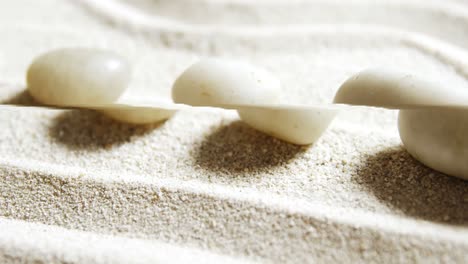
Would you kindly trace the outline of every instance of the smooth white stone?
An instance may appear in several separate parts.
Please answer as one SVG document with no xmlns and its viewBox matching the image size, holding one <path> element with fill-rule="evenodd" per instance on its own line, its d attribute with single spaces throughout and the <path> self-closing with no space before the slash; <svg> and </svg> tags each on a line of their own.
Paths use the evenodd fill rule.
<svg viewBox="0 0 468 264">
<path fill-rule="evenodd" d="M 132 107 L 130 108 L 118 108 L 99 110 L 103 113 L 115 120 L 122 122 L 134 124 L 145 124 L 158 123 L 168 119 L 174 115 L 178 110 L 171 110 L 160 108 L 142 108 Z"/>
<path fill-rule="evenodd" d="M 112 52 L 103 50 L 84 48 L 67 48 L 50 51 L 36 58 L 29 67 L 27 74 L 27 81 L 29 93 L 37 100 L 42 103 L 50 105 L 63 106 L 71 106 L 92 105 L 104 103 L 110 103 L 116 101 L 127 87 L 131 76 L 131 71 L 128 63 L 120 56 Z"/>
<path fill-rule="evenodd" d="M 255 129 L 288 142 L 301 145 L 310 144 L 316 141 L 334 118 L 336 111 L 325 107 L 312 107 L 280 104 L 282 93 L 280 82 L 275 76 L 262 69 L 249 64 L 219 59 L 207 59 L 199 62 L 188 68 L 174 83 L 172 94 L 175 102 L 198 106 L 205 106 L 220 107 L 237 110 L 242 120 Z"/>
<path fill-rule="evenodd" d="M 401 109 L 427 106 L 468 107 L 468 89 L 463 89 L 444 85 L 435 81 L 429 81 L 416 76 L 413 74 L 392 70 L 384 69 L 370 69 L 358 73 L 345 81 L 341 86 L 335 95 L 334 102 L 343 104 L 360 105 Z"/>
<path fill-rule="evenodd" d="M 279 80 L 273 75 L 261 68 L 245 63 L 222 59 L 204 59 L 192 65 L 178 77 L 173 86 L 172 91 L 173 100 L 177 103 L 182 103 L 197 106 L 216 106 L 234 104 L 262 104 L 279 103 L 281 96 L 281 85 Z"/>
<path fill-rule="evenodd" d="M 447 174 L 468 180 L 468 88 L 447 87 L 434 81 L 429 81 L 410 74 L 390 70 L 372 69 L 361 72 L 350 78 L 340 87 L 334 99 L 334 103 L 405 109 L 400 111 L 398 122 L 400 137 L 406 149 L 413 157 L 429 167 Z"/>
<path fill-rule="evenodd" d="M 239 107 L 238 112 L 242 120 L 254 128 L 272 136 L 294 144 L 303 145 L 307 145 L 316 142 L 326 129 L 334 118 L 337 112 L 336 109 L 321 107 L 313 108 L 315 107 L 301 108 L 273 106 L 271 107 Z"/>
<path fill-rule="evenodd" d="M 95 109 L 118 121 L 135 124 L 144 124 L 157 123 L 169 119 L 179 110 L 192 108 L 190 106 L 175 104 L 173 102 L 154 97 L 151 101 L 144 98 L 125 98 L 115 103 L 102 105 L 93 107 Z"/>
<path fill-rule="evenodd" d="M 468 110 L 462 109 L 426 109 L 422 110 L 400 110 L 398 121 L 398 126 L 401 139 L 407 150 L 413 157 L 429 167 L 447 174 L 468 180 Z"/>
</svg>

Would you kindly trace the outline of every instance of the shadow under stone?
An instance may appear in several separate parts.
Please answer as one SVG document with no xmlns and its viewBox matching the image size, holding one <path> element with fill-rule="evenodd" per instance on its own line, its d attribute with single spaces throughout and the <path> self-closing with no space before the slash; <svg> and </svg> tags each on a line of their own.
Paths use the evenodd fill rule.
<svg viewBox="0 0 468 264">
<path fill-rule="evenodd" d="M 31 96 L 27 90 L 24 90 L 9 98 L 5 100 L 0 100 L 0 104 L 15 105 L 22 106 L 43 106 L 42 104 L 38 102 Z"/>
<path fill-rule="evenodd" d="M 218 129 L 207 137 L 194 149 L 195 163 L 202 168 L 210 171 L 247 172 L 251 170 L 256 170 L 285 165 L 289 161 L 306 150 L 306 147 L 290 144 L 271 137 L 252 128 L 240 121 L 236 121 Z"/>
<path fill-rule="evenodd" d="M 146 125 L 136 125 L 119 122 L 109 118 L 103 114 L 92 110 L 69 110 L 56 117 L 49 131 L 50 136 L 58 142 L 72 149 L 92 149 L 107 148 L 129 142 L 134 138 L 147 134 L 163 124 L 161 123 Z"/>
<path fill-rule="evenodd" d="M 72 149 L 90 149 L 107 148 L 124 143 L 129 142 L 135 137 L 141 136 L 150 132 L 165 122 L 147 125 L 140 125 L 128 124 L 116 121 L 94 110 L 77 109 L 63 112 L 54 119 L 52 125 L 49 130 L 49 134 L 55 141 L 65 145 Z M 47 107 L 34 99 L 26 89 L 13 96 L 4 100 L 0 100 L 0 104 L 24 106 L 38 106 Z"/>
<path fill-rule="evenodd" d="M 443 223 L 468 226 L 468 181 L 466 181 L 437 172 L 425 166 L 410 156 L 411 155 L 402 148 L 379 152 L 374 155 L 369 156 L 363 165 L 358 169 L 356 177 L 357 182 L 363 185 L 379 199 L 383 203 L 392 208 L 397 209 L 404 214 L 425 220 Z"/>
</svg>

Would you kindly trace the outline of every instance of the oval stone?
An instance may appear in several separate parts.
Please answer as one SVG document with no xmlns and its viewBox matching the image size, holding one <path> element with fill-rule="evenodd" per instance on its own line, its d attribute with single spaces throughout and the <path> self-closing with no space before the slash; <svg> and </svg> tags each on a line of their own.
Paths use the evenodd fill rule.
<svg viewBox="0 0 468 264">
<path fill-rule="evenodd" d="M 115 120 L 126 123 L 135 124 L 146 124 L 157 123 L 168 119 L 174 115 L 177 110 L 173 110 L 150 108 L 142 109 L 134 108 L 129 109 L 118 109 L 102 110 L 100 111 Z"/>
<path fill-rule="evenodd" d="M 36 58 L 29 67 L 27 74 L 27 83 L 29 93 L 38 101 L 45 104 L 60 106 L 89 106 L 114 102 L 126 89 L 130 80 L 131 72 L 129 65 L 124 58 L 110 51 L 87 48 L 67 48 L 50 51 Z"/>
<path fill-rule="evenodd" d="M 175 102 L 198 106 L 205 106 L 220 107 L 237 110 L 241 119 L 253 128 L 280 139 L 295 144 L 306 145 L 316 141 L 334 118 L 336 110 L 323 107 L 309 107 L 280 104 L 282 96 L 281 85 L 279 80 L 264 69 L 245 63 L 222 59 L 207 59 L 196 63 L 183 72 L 173 85 L 172 95 Z"/>
<path fill-rule="evenodd" d="M 261 68 L 246 63 L 223 59 L 204 59 L 192 65 L 177 78 L 172 89 L 172 94 L 173 100 L 177 103 L 182 103 L 197 106 L 217 106 L 237 104 L 260 104 L 279 103 L 281 94 L 281 85 L 279 80 L 273 75 Z"/>
<path fill-rule="evenodd" d="M 399 112 L 398 125 L 400 136 L 407 150 L 413 157 L 429 167 L 447 174 L 462 178 L 468 180 L 468 109 L 435 109 L 409 110 L 402 110 Z"/>
<path fill-rule="evenodd" d="M 302 145 L 307 145 L 316 142 L 330 124 L 337 113 L 337 110 L 330 107 L 309 107 L 305 108 L 301 107 L 283 106 L 273 106 L 271 107 L 256 107 L 240 108 L 238 112 L 242 120 L 252 127 L 267 134 L 293 144 Z"/>
<path fill-rule="evenodd" d="M 392 69 L 385 69 L 375 68 L 362 71 L 350 77 L 341 85 L 334 98 L 334 103 L 357 105 L 361 105 L 391 108 L 409 108 L 421 106 L 455 106 L 468 107 L 468 89 L 461 87 L 446 84 L 436 79 L 426 76 L 424 78 L 412 73 L 403 72 Z"/>
</svg>

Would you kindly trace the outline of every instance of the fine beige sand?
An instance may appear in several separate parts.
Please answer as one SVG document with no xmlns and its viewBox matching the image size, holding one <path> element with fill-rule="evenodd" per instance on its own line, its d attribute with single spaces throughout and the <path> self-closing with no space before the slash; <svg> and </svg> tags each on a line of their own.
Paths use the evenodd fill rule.
<svg viewBox="0 0 468 264">
<path fill-rule="evenodd" d="M 382 66 L 396 68 L 435 78 L 451 86 L 468 87 L 468 5 L 463 1 L 376 1 L 364 0 L 342 1 L 243 1 L 239 0 L 129 1 L 120 0 L 40 1 L 19 0 L 0 2 L 0 124 L 0 262 L 84 262 L 88 263 L 221 262 L 393 262 L 464 263 L 468 257 L 468 182 L 436 172 L 420 164 L 405 151 L 398 136 L 395 111 L 372 108 L 360 108 L 340 114 L 318 142 L 308 148 L 291 145 L 256 131 L 239 121 L 235 112 L 217 109 L 197 109 L 180 112 L 167 122 L 146 126 L 135 126 L 119 123 L 91 110 L 59 110 L 38 105 L 25 91 L 25 72 L 33 57 L 49 49 L 66 46 L 82 46 L 108 48 L 126 56 L 134 66 L 133 81 L 123 99 L 159 97 L 169 98 L 172 81 L 188 66 L 200 57 L 215 56 L 245 60 L 266 68 L 279 77 L 284 85 L 284 100 L 289 103 L 330 103 L 339 86 L 348 76 L 367 67 Z"/>
</svg>

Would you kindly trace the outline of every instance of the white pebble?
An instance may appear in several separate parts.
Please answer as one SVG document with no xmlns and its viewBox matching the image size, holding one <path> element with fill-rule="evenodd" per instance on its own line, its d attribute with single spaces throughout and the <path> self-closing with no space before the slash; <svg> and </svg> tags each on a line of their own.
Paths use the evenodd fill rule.
<svg viewBox="0 0 468 264">
<path fill-rule="evenodd" d="M 127 87 L 129 82 L 131 73 L 130 68 L 126 60 L 113 52 L 95 49 L 83 48 L 68 48 L 50 51 L 44 54 L 35 59 L 30 66 L 27 73 L 27 81 L 29 93 L 37 100 L 42 103 L 50 105 L 63 106 L 83 106 L 114 102 L 124 91 Z"/>
<path fill-rule="evenodd" d="M 393 108 L 411 108 L 417 106 L 468 106 L 468 89 L 462 89 L 448 85 L 444 85 L 433 80 L 429 81 L 430 77 L 423 79 L 418 77 L 413 74 L 387 69 L 369 69 L 358 73 L 345 81 L 336 93 L 334 101 L 336 103 Z"/>
<path fill-rule="evenodd" d="M 398 126 L 401 139 L 409 153 L 415 158 L 427 166 L 444 173 L 468 180 L 468 109 L 426 109 L 424 110 L 400 110 L 398 121 Z"/>
<path fill-rule="evenodd" d="M 132 107 L 130 108 L 116 108 L 104 110 L 100 111 L 105 114 L 111 118 L 121 122 L 135 124 L 146 124 L 157 123 L 168 119 L 174 115 L 177 110 L 159 109 L 153 107 L 143 108 Z"/>
<path fill-rule="evenodd" d="M 272 136 L 294 144 L 303 145 L 313 144 L 324 132 L 336 115 L 337 110 L 330 107 L 314 107 L 272 106 L 270 107 L 240 107 L 238 112 L 242 120 L 254 128 Z"/>
<path fill-rule="evenodd" d="M 132 100 L 127 99 L 111 104 L 95 107 L 94 108 L 114 119 L 122 122 L 136 124 L 144 124 L 157 123 L 169 119 L 179 110 L 188 108 L 182 105 L 174 104 L 174 103 L 156 99 L 151 101 L 144 99 L 133 98 Z"/>
<path fill-rule="evenodd" d="M 281 104 L 282 92 L 280 81 L 273 75 L 262 69 L 249 64 L 219 59 L 207 59 L 199 62 L 188 68 L 176 81 L 173 87 L 173 98 L 175 102 L 198 106 L 205 106 L 222 107 L 237 110 L 242 120 L 252 127 L 265 133 L 291 143 L 303 145 L 314 143 L 328 126 L 336 114 L 336 110 L 324 107 L 307 107 Z"/>
<path fill-rule="evenodd" d="M 245 63 L 235 61 L 220 59 L 206 59 L 198 62 L 191 66 L 178 77 L 173 86 L 172 91 L 173 100 L 177 103 L 182 103 L 197 106 L 218 106 L 234 104 L 260 104 L 279 103 L 281 95 L 281 85 L 279 80 L 274 76 L 261 68 Z"/>
<path fill-rule="evenodd" d="M 417 77 L 411 74 L 388 70 L 374 69 L 361 72 L 350 78 L 341 86 L 335 97 L 335 103 L 406 109 L 400 110 L 398 122 L 400 137 L 408 152 L 415 158 L 427 166 L 452 176 L 468 179 L 468 87 L 459 88 L 449 85 L 445 86 L 440 83 Z"/>
</svg>

